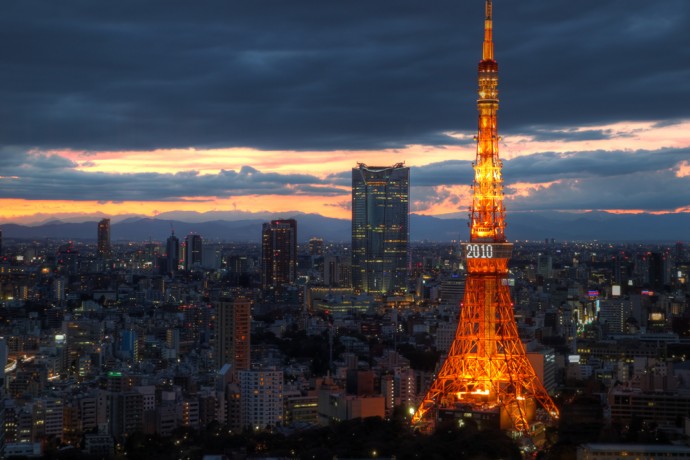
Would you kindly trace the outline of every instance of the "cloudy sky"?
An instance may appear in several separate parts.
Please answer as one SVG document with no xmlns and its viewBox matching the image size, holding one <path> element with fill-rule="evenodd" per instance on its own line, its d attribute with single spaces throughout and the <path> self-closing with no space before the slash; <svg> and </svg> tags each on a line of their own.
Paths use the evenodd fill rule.
<svg viewBox="0 0 690 460">
<path fill-rule="evenodd" d="M 0 4 L 0 222 L 24 222 L 52 217 L 142 214 L 152 215 L 172 211 L 314 212 L 333 217 L 349 218 L 350 172 L 357 162 L 383 166 L 403 161 L 411 170 L 413 212 L 435 215 L 467 212 L 476 127 L 476 66 L 481 54 L 484 1 L 354 0 L 339 2 L 303 0 L 202 1 L 164 0 L 97 2 L 90 0 L 3 0 Z M 686 0 L 494 0 L 494 35 L 500 80 L 499 129 L 509 212 L 608 210 L 619 212 L 690 212 L 690 2 Z"/>
</svg>

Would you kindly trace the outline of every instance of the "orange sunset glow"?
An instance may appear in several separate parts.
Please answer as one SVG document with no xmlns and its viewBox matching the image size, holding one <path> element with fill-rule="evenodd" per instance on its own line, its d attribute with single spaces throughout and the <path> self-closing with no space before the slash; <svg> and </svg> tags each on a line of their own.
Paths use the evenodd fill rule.
<svg viewBox="0 0 690 460">
<path fill-rule="evenodd" d="M 347 207 L 349 195 L 345 194 L 341 197 L 329 197 L 269 195 L 250 195 L 224 199 L 210 198 L 188 201 L 145 201 L 111 202 L 48 200 L 38 201 L 15 199 L 6 199 L 0 200 L 2 204 L 2 220 L 16 222 L 29 222 L 40 221 L 59 216 L 63 218 L 73 218 L 81 215 L 89 217 L 142 215 L 154 217 L 163 212 L 178 211 L 194 211 L 200 213 L 214 211 L 239 211 L 280 213 L 286 210 L 318 213 L 327 217 L 340 218 L 349 218 L 350 212 Z"/>
<path fill-rule="evenodd" d="M 311 193 L 301 193 L 296 188 L 294 194 L 246 193 L 229 196 L 204 196 L 204 190 L 198 190 L 198 195 L 162 200 L 148 199 L 114 201 L 104 200 L 29 200 L 18 198 L 1 199 L 0 220 L 25 222 L 60 216 L 67 217 L 109 215 L 140 215 L 151 216 L 170 211 L 234 211 L 279 213 L 297 211 L 345 219 L 349 218 L 350 189 L 348 184 L 349 170 L 359 162 L 374 165 L 386 165 L 401 161 L 412 167 L 423 167 L 450 160 L 471 161 L 475 151 L 471 134 L 451 133 L 448 137 L 468 141 L 467 145 L 430 146 L 416 145 L 404 148 L 373 151 L 268 151 L 246 148 L 212 149 L 165 149 L 146 151 L 77 151 L 70 150 L 31 151 L 29 155 L 60 157 L 73 163 L 71 169 L 86 174 L 128 175 L 141 173 L 174 174 L 189 172 L 200 175 L 214 175 L 225 170 L 238 170 L 247 164 L 264 174 L 271 173 L 282 175 L 299 174 L 313 176 L 329 187 L 329 194 L 318 195 L 318 187 Z M 569 132 L 598 131 L 609 134 L 603 139 L 546 141 L 532 135 L 517 135 L 504 137 L 501 147 L 507 160 L 548 152 L 571 155 L 578 151 L 626 151 L 633 145 L 639 149 L 690 148 L 690 120 L 670 126 L 656 126 L 654 122 L 621 123 L 573 129 Z M 421 188 L 424 196 L 412 196 L 411 210 L 420 214 L 439 215 L 466 211 L 470 197 L 470 185 L 448 185 Z M 554 182 L 530 182 L 520 181 L 507 184 L 507 202 L 547 191 Z M 690 176 L 688 160 L 677 164 L 675 174 L 679 179 Z M 617 213 L 635 213 L 641 210 L 610 209 Z M 341 173 L 341 180 L 335 183 L 330 179 L 334 173 Z M 679 208 L 662 212 L 682 212 L 686 207 Z M 416 187 L 413 169 L 410 185 Z"/>
<path fill-rule="evenodd" d="M 71 150 L 31 151 L 30 156 L 56 156 L 72 162 L 72 169 L 87 174 L 101 173 L 114 175 L 144 173 L 175 174 L 192 171 L 199 175 L 212 175 L 224 170 L 238 170 L 247 165 L 263 173 L 273 173 L 281 175 L 304 174 L 318 178 L 332 190 L 326 195 L 300 193 L 296 188 L 294 194 L 246 193 L 226 197 L 197 195 L 170 200 L 132 201 L 50 200 L 2 199 L 1 220 L 24 222 L 46 217 L 89 215 L 127 215 L 134 214 L 151 216 L 170 211 L 193 211 L 201 213 L 210 211 L 281 212 L 298 211 L 345 219 L 349 218 L 350 189 L 348 185 L 349 171 L 358 162 L 374 165 L 387 165 L 403 160 L 407 166 L 420 167 L 450 160 L 471 161 L 476 147 L 470 142 L 465 145 L 432 146 L 416 145 L 404 148 L 373 151 L 268 151 L 246 148 L 214 149 L 169 149 L 145 151 L 75 151 Z M 578 140 L 542 141 L 532 135 L 512 136 L 502 139 L 502 148 L 507 160 L 548 152 L 565 153 L 596 151 L 601 152 L 626 150 L 632 145 L 641 149 L 690 148 L 690 120 L 675 125 L 658 127 L 652 122 L 621 123 L 573 129 L 571 133 L 594 130 L 609 133 L 606 138 L 582 141 Z M 438 215 L 465 211 L 469 203 L 470 189 L 467 184 L 424 187 L 424 196 L 412 199 L 411 210 L 421 214 Z M 547 191 L 555 181 L 545 183 L 520 181 L 507 185 L 507 202 Z M 690 175 L 687 160 L 678 164 L 675 174 L 679 179 Z M 472 139 L 471 134 L 453 133 L 448 137 L 468 141 Z M 341 181 L 333 184 L 330 177 L 340 173 Z M 612 209 L 615 213 L 640 212 L 636 210 Z M 414 169 L 410 183 L 415 188 Z"/>
</svg>

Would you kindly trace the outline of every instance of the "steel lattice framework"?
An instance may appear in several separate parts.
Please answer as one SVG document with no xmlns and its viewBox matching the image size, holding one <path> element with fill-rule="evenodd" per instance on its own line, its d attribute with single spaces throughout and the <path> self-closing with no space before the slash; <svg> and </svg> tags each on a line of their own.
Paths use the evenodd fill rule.
<svg viewBox="0 0 690 460">
<path fill-rule="evenodd" d="M 505 236 L 505 213 L 503 205 L 503 182 L 498 151 L 497 119 L 498 103 L 498 66 L 494 58 L 492 34 L 492 1 L 486 0 L 486 12 L 483 57 L 479 64 L 479 78 L 478 101 L 479 121 L 476 159 L 474 166 L 473 199 L 470 210 L 470 242 L 464 245 L 467 270 L 465 296 L 461 307 L 458 328 L 447 358 L 412 420 L 414 426 L 430 428 L 434 425 L 439 409 L 471 408 L 475 410 L 499 410 L 503 419 L 509 420 L 513 429 L 525 435 L 529 434 L 538 403 L 552 419 L 558 418 L 558 410 L 531 366 L 519 337 L 507 280 L 509 259 L 512 252 L 512 244 L 507 242 Z"/>
</svg>

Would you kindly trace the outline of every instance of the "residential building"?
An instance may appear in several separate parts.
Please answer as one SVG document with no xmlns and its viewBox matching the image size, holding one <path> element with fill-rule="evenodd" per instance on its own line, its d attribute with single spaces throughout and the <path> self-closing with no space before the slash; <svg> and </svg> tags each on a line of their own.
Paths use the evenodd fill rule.
<svg viewBox="0 0 690 460">
<path fill-rule="evenodd" d="M 295 282 L 297 270 L 297 223 L 293 218 L 284 220 L 274 220 L 269 223 L 264 223 L 262 230 L 261 280 L 263 289 L 278 288 Z"/>
<path fill-rule="evenodd" d="M 250 342 L 251 320 L 251 300 L 242 297 L 231 299 L 225 298 L 218 300 L 215 304 L 217 318 L 215 348 L 215 364 L 220 369 L 225 364 L 230 364 L 233 373 L 240 370 L 246 370 L 250 368 Z"/>
</svg>

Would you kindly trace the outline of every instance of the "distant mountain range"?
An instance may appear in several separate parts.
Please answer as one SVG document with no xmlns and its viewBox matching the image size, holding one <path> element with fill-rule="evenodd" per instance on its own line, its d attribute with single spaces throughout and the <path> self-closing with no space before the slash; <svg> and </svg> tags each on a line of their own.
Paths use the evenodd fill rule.
<svg viewBox="0 0 690 460">
<path fill-rule="evenodd" d="M 301 243 L 307 241 L 312 237 L 320 237 L 327 241 L 340 242 L 350 241 L 351 220 L 330 218 L 315 214 L 289 213 L 278 215 L 263 214 L 259 215 L 235 214 L 231 212 L 215 213 L 187 213 L 169 213 L 178 219 L 166 219 L 162 214 L 155 218 L 129 217 L 118 222 L 114 218 L 111 230 L 111 240 L 143 241 L 147 240 L 162 241 L 168 237 L 173 229 L 180 239 L 190 232 L 198 233 L 208 240 L 216 240 L 259 243 L 261 236 L 261 225 L 272 218 L 296 218 L 298 225 L 298 236 Z M 541 240 L 553 238 L 558 241 L 690 241 L 690 213 L 657 215 L 647 214 L 613 214 L 602 212 L 594 212 L 581 214 L 550 212 L 520 213 L 514 212 L 508 215 L 508 226 L 506 232 L 510 241 L 523 240 Z M 11 224 L 0 225 L 5 239 L 41 239 L 45 238 L 87 240 L 96 240 L 97 221 L 77 222 L 48 221 L 34 226 Z M 411 240 L 437 242 L 467 239 L 469 234 L 467 220 L 457 217 L 443 218 L 412 214 L 410 224 Z"/>
</svg>

